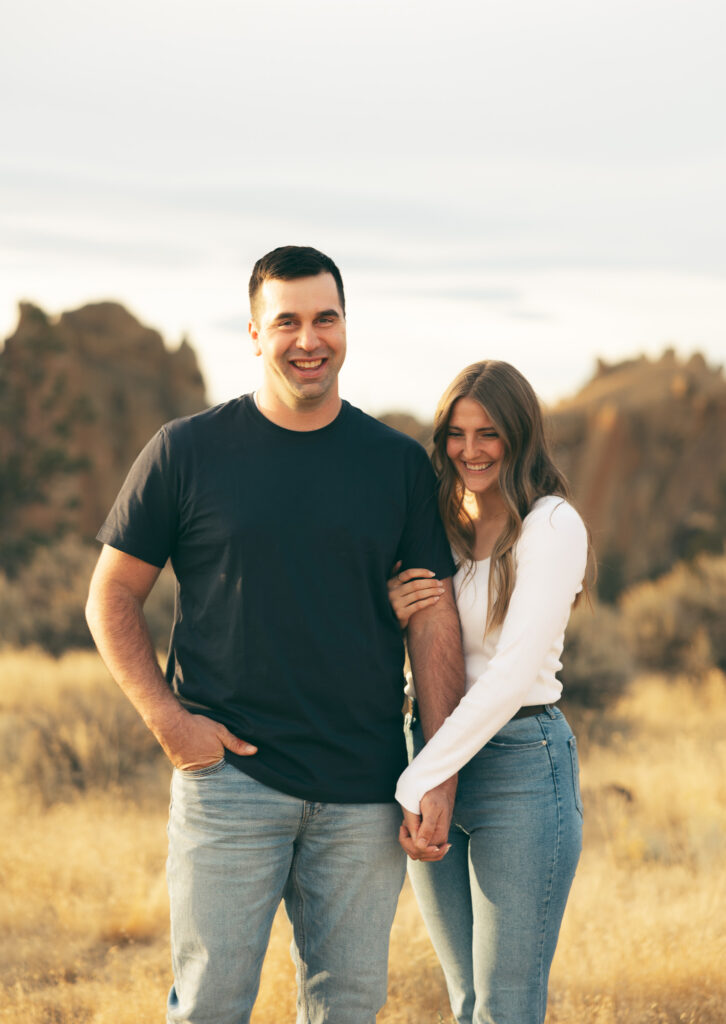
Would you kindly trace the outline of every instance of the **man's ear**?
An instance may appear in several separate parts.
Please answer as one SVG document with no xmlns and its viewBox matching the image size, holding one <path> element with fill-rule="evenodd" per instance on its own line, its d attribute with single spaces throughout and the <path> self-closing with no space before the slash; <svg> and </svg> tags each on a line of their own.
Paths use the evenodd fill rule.
<svg viewBox="0 0 726 1024">
<path fill-rule="evenodd" d="M 253 319 L 250 319 L 248 323 L 248 333 L 252 341 L 255 355 L 261 355 L 261 348 L 259 342 L 259 331 Z"/>
</svg>

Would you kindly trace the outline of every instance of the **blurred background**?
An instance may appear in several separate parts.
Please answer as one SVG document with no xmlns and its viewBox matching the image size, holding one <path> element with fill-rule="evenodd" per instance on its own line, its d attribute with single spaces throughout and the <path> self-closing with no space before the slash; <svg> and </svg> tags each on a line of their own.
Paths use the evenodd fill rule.
<svg viewBox="0 0 726 1024">
<path fill-rule="evenodd" d="M 31 0 L 6 13 L 0 42 L 0 365 L 0 742 L 8 784 L 0 805 L 5 824 L 2 993 L 10 1024 L 156 1021 L 168 982 L 166 906 L 161 870 L 167 774 L 163 759 L 92 653 L 81 609 L 98 547 L 93 539 L 136 453 L 163 422 L 256 388 L 261 374 L 247 338 L 247 281 L 254 259 L 281 243 L 313 244 L 341 266 L 347 291 L 349 354 L 341 379 L 344 397 L 427 443 L 436 400 L 453 375 L 476 358 L 504 358 L 525 372 L 544 402 L 555 450 L 593 535 L 600 571 L 592 609 L 578 606 L 568 631 L 563 670 L 567 708 L 581 738 L 587 846 L 556 962 L 548 1024 L 723 1022 L 726 933 L 719 910 L 726 896 L 726 579 L 725 178 L 723 5 L 708 1 L 507 3 L 319 0 L 257 4 L 227 0 L 111 4 L 72 0 L 53 7 Z M 449 1021 L 445 991 L 413 901 L 406 892 L 394 936 L 388 1022 Z M 285 924 L 278 923 L 255 1024 L 293 1016 Z M 166 648 L 174 582 L 167 570 L 146 606 L 156 643 Z"/>
</svg>

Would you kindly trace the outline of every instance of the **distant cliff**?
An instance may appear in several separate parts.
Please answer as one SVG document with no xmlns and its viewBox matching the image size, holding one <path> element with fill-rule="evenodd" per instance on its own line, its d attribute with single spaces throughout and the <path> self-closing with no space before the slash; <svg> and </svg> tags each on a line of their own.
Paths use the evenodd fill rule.
<svg viewBox="0 0 726 1024">
<path fill-rule="evenodd" d="M 558 460 L 572 483 L 576 500 L 590 525 L 601 564 L 601 592 L 607 598 L 629 583 L 661 573 L 681 558 L 688 558 L 702 550 L 721 550 L 726 536 L 726 385 L 721 368 L 710 368 L 699 354 L 684 362 L 669 350 L 659 360 L 640 358 L 612 365 L 600 362 L 592 380 L 573 398 L 563 401 L 551 413 Z"/>
<path fill-rule="evenodd" d="M 123 306 L 112 302 L 90 304 L 52 319 L 34 305 L 22 303 L 18 327 L 0 352 L 0 565 L 11 570 L 29 556 L 35 546 L 68 533 L 92 538 L 104 518 L 135 455 L 163 422 L 201 410 L 207 403 L 204 384 L 193 349 L 184 341 L 176 351 L 167 350 L 159 333 L 139 323 Z"/>
</svg>

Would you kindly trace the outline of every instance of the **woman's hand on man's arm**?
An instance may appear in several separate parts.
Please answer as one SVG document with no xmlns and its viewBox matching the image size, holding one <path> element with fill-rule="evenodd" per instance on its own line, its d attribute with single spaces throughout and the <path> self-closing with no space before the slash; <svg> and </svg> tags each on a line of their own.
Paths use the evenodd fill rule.
<svg viewBox="0 0 726 1024">
<path fill-rule="evenodd" d="M 410 617 L 417 612 L 436 603 L 444 592 L 443 584 L 436 578 L 434 573 L 427 569 L 412 568 L 399 572 L 401 561 L 394 565 L 391 577 L 388 581 L 388 594 L 390 603 L 402 629 L 407 627 Z"/>
</svg>

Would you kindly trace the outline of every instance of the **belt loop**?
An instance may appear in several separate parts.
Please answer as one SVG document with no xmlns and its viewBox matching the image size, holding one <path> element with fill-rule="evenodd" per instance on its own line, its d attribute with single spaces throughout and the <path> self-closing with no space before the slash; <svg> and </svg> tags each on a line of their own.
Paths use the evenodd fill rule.
<svg viewBox="0 0 726 1024">
<path fill-rule="evenodd" d="M 406 696 L 403 709 L 405 716 L 408 720 L 411 726 L 417 722 L 418 718 L 418 707 L 416 697 Z"/>
<path fill-rule="evenodd" d="M 551 720 L 557 718 L 557 711 L 556 707 L 550 704 L 544 705 L 545 710 Z"/>
</svg>

